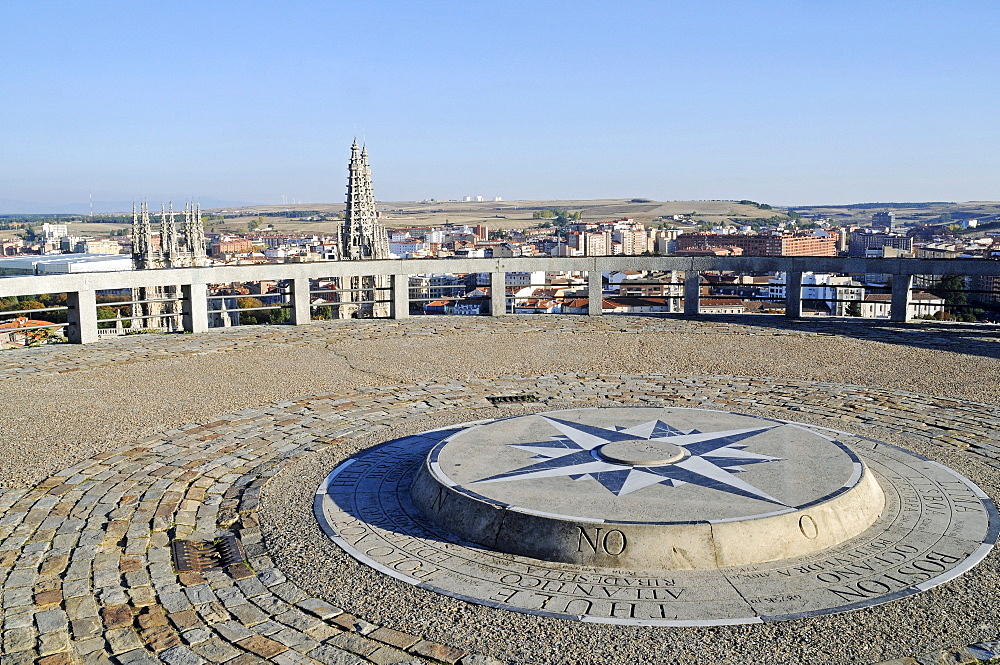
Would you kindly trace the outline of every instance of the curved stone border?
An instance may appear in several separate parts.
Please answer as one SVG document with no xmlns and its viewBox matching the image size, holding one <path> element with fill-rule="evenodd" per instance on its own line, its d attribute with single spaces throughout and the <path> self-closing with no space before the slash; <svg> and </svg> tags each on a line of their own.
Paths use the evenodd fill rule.
<svg viewBox="0 0 1000 665">
<path fill-rule="evenodd" d="M 314 455 L 351 455 L 351 440 L 375 436 L 402 419 L 490 406 L 485 396 L 539 391 L 550 405 L 589 401 L 604 395 L 621 401 L 641 392 L 665 403 L 684 405 L 715 404 L 721 408 L 797 408 L 805 420 L 812 413 L 840 420 L 844 429 L 874 425 L 921 431 L 926 442 L 963 449 L 980 463 L 998 465 L 992 429 L 1000 419 L 998 408 L 895 391 L 866 390 L 823 383 L 806 388 L 797 382 L 739 378 L 595 377 L 554 375 L 397 386 L 283 402 L 269 408 L 243 411 L 215 421 L 171 430 L 125 448 L 80 462 L 28 490 L 5 491 L 0 497 L 0 611 L 4 664 L 198 662 L 387 662 L 420 659 L 481 664 L 489 661 L 431 639 L 418 629 L 405 632 L 368 623 L 320 598 L 292 578 L 273 523 L 262 531 L 257 508 L 266 483 L 283 469 L 312 464 Z M 169 541 L 176 537 L 210 538 L 221 530 L 238 534 L 248 555 L 248 565 L 200 574 L 175 574 L 169 561 Z M 384 615 L 385 607 L 357 603 L 344 607 L 372 620 Z M 995 630 L 962 653 L 989 654 Z M 679 645 L 691 645 L 683 633 L 676 635 Z M 942 637 L 940 643 L 956 645 L 955 637 Z M 702 647 L 710 660 L 711 643 Z"/>
<path fill-rule="evenodd" d="M 313 511 L 327 535 L 356 560 L 407 583 L 470 602 L 542 616 L 624 625 L 673 626 L 716 626 L 789 620 L 872 607 L 927 590 L 951 580 L 980 563 L 995 545 L 1000 524 L 994 504 L 974 483 L 944 466 L 885 443 L 823 428 L 822 439 L 837 438 L 861 472 L 857 455 L 879 470 L 888 510 L 869 530 L 846 542 L 804 555 L 766 563 L 697 570 L 631 569 L 569 565 L 509 555 L 465 543 L 429 517 L 437 512 L 462 529 L 488 520 L 472 511 L 443 491 L 412 496 L 442 445 L 483 426 L 481 422 L 465 424 L 395 440 L 367 450 L 337 466 L 318 488 Z M 634 523 L 606 522 L 579 527 L 581 550 L 584 536 L 597 554 L 602 534 L 619 534 L 621 549 L 612 549 L 601 559 L 614 562 L 630 542 L 641 540 Z M 679 542 L 696 525 L 687 522 L 667 543 Z M 505 515 L 496 518 L 506 528 L 512 517 Z M 804 429 L 810 428 L 794 421 L 776 421 Z M 660 410 L 650 409 L 650 418 L 663 416 Z M 842 442 L 851 441 L 854 452 Z"/>
</svg>

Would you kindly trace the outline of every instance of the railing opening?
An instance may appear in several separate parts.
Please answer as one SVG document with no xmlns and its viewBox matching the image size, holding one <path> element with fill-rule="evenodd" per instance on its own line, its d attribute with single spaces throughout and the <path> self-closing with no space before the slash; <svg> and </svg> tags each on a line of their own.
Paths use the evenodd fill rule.
<svg viewBox="0 0 1000 665">
<path fill-rule="evenodd" d="M 66 293 L 49 293 L 5 297 L 0 299 L 0 348 L 20 348 L 67 341 L 66 332 L 69 308 Z"/>
<path fill-rule="evenodd" d="M 363 275 L 359 276 L 318 278 L 309 280 L 310 317 L 315 320 L 349 319 L 354 318 L 389 318 L 392 314 L 392 296 L 391 277 L 383 275 Z"/>
<path fill-rule="evenodd" d="M 261 281 L 242 283 L 217 283 L 209 286 L 207 299 L 208 324 L 209 328 L 221 328 L 246 325 L 274 324 L 286 324 L 292 321 L 290 288 L 285 281 Z"/>
</svg>

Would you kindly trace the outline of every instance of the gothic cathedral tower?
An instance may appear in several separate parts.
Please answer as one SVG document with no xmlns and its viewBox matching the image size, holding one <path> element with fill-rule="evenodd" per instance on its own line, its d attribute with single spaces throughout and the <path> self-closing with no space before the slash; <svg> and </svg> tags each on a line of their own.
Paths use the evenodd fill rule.
<svg viewBox="0 0 1000 665">
<path fill-rule="evenodd" d="M 387 232 L 377 217 L 371 174 L 366 147 L 359 147 L 355 138 L 352 148 L 348 179 L 345 218 L 340 230 L 339 248 L 341 260 L 356 260 L 389 259 Z"/>
<path fill-rule="evenodd" d="M 359 147 L 355 138 L 352 148 L 349 170 L 345 216 L 339 230 L 338 252 L 340 260 L 380 260 L 389 258 L 388 237 L 386 230 L 378 220 L 366 147 Z M 358 276 L 344 279 L 340 298 L 339 317 L 381 318 L 389 315 L 390 305 L 390 290 L 387 276 Z"/>
</svg>

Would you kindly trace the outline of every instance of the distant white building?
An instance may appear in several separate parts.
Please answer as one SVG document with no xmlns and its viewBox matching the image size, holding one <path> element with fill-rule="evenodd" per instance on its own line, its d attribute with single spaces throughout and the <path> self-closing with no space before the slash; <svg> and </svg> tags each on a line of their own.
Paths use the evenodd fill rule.
<svg viewBox="0 0 1000 665">
<path fill-rule="evenodd" d="M 59 224 L 43 223 L 42 228 L 44 236 L 46 241 L 49 242 L 62 237 L 69 236 L 67 224 Z"/>
<path fill-rule="evenodd" d="M 31 255 L 0 258 L 0 275 L 33 275 L 75 273 L 131 271 L 133 267 L 131 255 L 93 254 L 70 254 L 66 255 Z"/>
</svg>

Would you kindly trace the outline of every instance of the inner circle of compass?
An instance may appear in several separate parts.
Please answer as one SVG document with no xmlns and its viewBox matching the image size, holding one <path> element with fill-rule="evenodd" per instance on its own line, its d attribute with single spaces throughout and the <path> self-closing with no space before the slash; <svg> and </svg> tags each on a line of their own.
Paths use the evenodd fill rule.
<svg viewBox="0 0 1000 665">
<path fill-rule="evenodd" d="M 593 450 L 595 457 L 613 463 L 634 466 L 664 466 L 678 462 L 691 455 L 686 449 L 668 442 L 643 439 L 634 439 L 607 443 Z"/>
<path fill-rule="evenodd" d="M 839 441 L 798 425 L 719 411 L 684 409 L 663 410 L 627 408 L 600 408 L 552 412 L 496 421 L 455 433 L 431 452 L 432 470 L 438 481 L 454 490 L 498 505 L 592 520 L 659 523 L 748 519 L 827 501 L 859 483 L 862 468 L 856 455 Z"/>
</svg>

